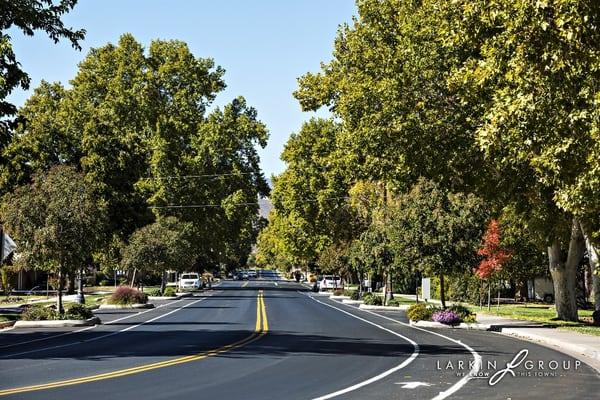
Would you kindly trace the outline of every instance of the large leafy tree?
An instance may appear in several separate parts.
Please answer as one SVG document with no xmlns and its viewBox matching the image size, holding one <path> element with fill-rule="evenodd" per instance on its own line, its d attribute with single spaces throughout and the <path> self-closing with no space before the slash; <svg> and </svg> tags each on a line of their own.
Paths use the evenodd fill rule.
<svg viewBox="0 0 600 400">
<path fill-rule="evenodd" d="M 5 99 L 15 88 L 29 89 L 30 79 L 28 75 L 21 67 L 13 50 L 10 37 L 6 32 L 14 26 L 27 36 L 33 36 L 35 31 L 43 31 L 56 43 L 62 39 L 69 40 L 74 48 L 80 50 L 79 42 L 84 39 L 85 31 L 66 27 L 61 19 L 62 16 L 72 10 L 76 4 L 78 0 L 61 0 L 57 2 L 50 0 L 0 0 L 0 149 L 10 140 L 11 130 L 13 123 L 9 118 L 16 114 L 17 108 Z"/>
<path fill-rule="evenodd" d="M 58 83 L 51 84 L 43 81 L 19 111 L 19 121 L 16 126 L 12 140 L 4 151 L 5 164 L 0 165 L 0 193 L 5 194 L 16 187 L 28 183 L 36 172 L 45 171 L 56 165 L 70 165 L 78 167 L 81 156 L 81 144 L 78 136 L 67 130 L 65 126 L 66 120 L 63 107 L 65 95 L 65 89 Z"/>
<path fill-rule="evenodd" d="M 285 249 L 293 263 L 305 266 L 316 262 L 322 251 L 331 246 L 336 246 L 352 237 L 353 221 L 350 210 L 347 206 L 346 198 L 348 194 L 348 175 L 339 163 L 339 149 L 337 145 L 337 134 L 339 127 L 334 121 L 323 119 L 312 119 L 305 123 L 297 134 L 292 134 L 285 147 L 281 157 L 287 164 L 286 170 L 274 179 L 274 187 L 271 198 L 274 208 L 273 219 L 277 219 L 277 229 L 281 236 Z"/>
<path fill-rule="evenodd" d="M 138 271 L 142 273 L 153 273 L 161 276 L 161 292 L 164 292 L 166 285 L 166 272 L 170 270 L 183 271 L 190 268 L 195 260 L 190 241 L 191 225 L 179 222 L 175 217 L 158 218 L 158 220 L 135 231 L 128 240 L 128 244 L 122 248 L 122 259 L 121 266 L 126 269 Z"/>
<path fill-rule="evenodd" d="M 592 240 L 598 213 L 594 185 L 597 180 L 597 154 L 596 115 L 599 5 L 593 1 L 485 1 L 481 0 L 405 2 L 398 0 L 364 0 L 358 2 L 359 15 L 351 26 L 342 27 L 336 40 L 333 58 L 319 73 L 302 76 L 296 96 L 306 110 L 328 105 L 342 121 L 342 136 L 350 150 L 347 159 L 371 179 L 395 180 L 407 187 L 420 175 L 436 180 L 452 191 L 473 191 L 495 203 L 498 213 L 506 204 L 512 207 L 548 248 L 550 270 L 555 284 L 557 312 L 561 319 L 577 319 L 573 274 L 585 248 L 580 222 L 585 222 Z"/>
<path fill-rule="evenodd" d="M 477 264 L 477 252 L 488 215 L 485 202 L 471 194 L 452 193 L 432 181 L 421 179 L 410 191 L 400 197 L 398 207 L 394 209 L 389 229 L 392 250 L 408 265 L 416 265 L 427 275 L 439 276 L 441 289 L 440 294 L 442 303 L 445 308 L 444 280 L 446 276 L 457 275 L 473 269 Z"/>
<path fill-rule="evenodd" d="M 225 85 L 222 79 L 224 72 L 212 59 L 195 57 L 183 41 L 152 41 L 147 51 L 129 34 L 124 34 L 118 42 L 93 49 L 81 63 L 69 90 L 57 84 L 43 83 L 20 111 L 20 117 L 30 122 L 19 126 L 17 134 L 3 155 L 11 161 L 3 168 L 0 183 L 5 194 L 28 182 L 35 171 L 43 171 L 57 164 L 69 164 L 82 171 L 106 205 L 109 218 L 110 253 L 114 255 L 120 241 L 124 241 L 137 229 L 160 217 L 173 216 L 194 226 L 193 253 L 204 267 L 222 262 L 242 263 L 249 252 L 261 223 L 257 214 L 257 197 L 268 195 L 268 186 L 261 172 L 256 146 L 264 147 L 268 136 L 266 128 L 257 118 L 257 112 L 239 97 L 221 109 L 215 109 L 208 116 L 206 110 Z M 95 257 L 100 261 L 114 266 L 114 257 Z"/>
<path fill-rule="evenodd" d="M 6 229 L 19 245 L 20 263 L 58 273 L 58 310 L 63 313 L 62 298 L 63 280 L 66 274 L 72 274 L 91 262 L 93 252 L 97 250 L 102 242 L 106 220 L 103 202 L 96 195 L 81 173 L 68 166 L 57 166 L 50 169 L 48 174 L 37 174 L 31 184 L 20 187 L 8 196 L 2 208 L 2 216 Z"/>
</svg>

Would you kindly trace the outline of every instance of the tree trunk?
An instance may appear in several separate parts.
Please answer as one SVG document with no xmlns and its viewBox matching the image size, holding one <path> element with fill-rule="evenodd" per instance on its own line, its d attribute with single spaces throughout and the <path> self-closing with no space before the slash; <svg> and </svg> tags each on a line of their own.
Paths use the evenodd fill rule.
<svg viewBox="0 0 600 400">
<path fill-rule="evenodd" d="M 70 274 L 67 274 L 67 288 L 66 293 L 69 295 L 71 295 L 75 293 L 76 279 L 75 272 L 71 272 Z"/>
<path fill-rule="evenodd" d="M 553 280 L 556 310 L 558 319 L 568 321 L 578 321 L 578 317 L 576 299 L 576 283 L 577 267 L 583 256 L 585 251 L 585 242 L 578 221 L 573 219 L 568 255 L 565 261 L 561 249 L 560 242 L 556 239 L 548 249 L 549 265 L 550 272 Z"/>
<path fill-rule="evenodd" d="M 446 309 L 445 297 L 445 293 L 444 274 L 440 274 L 440 298 L 442 306 L 442 308 Z"/>
<path fill-rule="evenodd" d="M 137 268 L 134 268 L 132 275 L 131 283 L 130 286 L 133 287 L 134 287 L 135 281 L 136 276 Z"/>
<path fill-rule="evenodd" d="M 488 288 L 487 303 L 487 307 L 488 311 L 491 311 L 491 281 L 492 280 L 488 279 Z"/>
<path fill-rule="evenodd" d="M 358 275 L 359 277 L 359 282 L 358 289 L 359 297 L 361 300 L 363 293 L 364 274 L 361 269 Z"/>
<path fill-rule="evenodd" d="M 161 285 L 160 287 L 161 295 L 165 292 L 166 286 L 167 275 L 166 271 L 163 271 L 161 275 Z"/>
<path fill-rule="evenodd" d="M 521 280 L 519 283 L 519 300 L 522 301 L 527 301 L 528 299 L 528 289 L 527 280 Z"/>
<path fill-rule="evenodd" d="M 61 265 L 58 270 L 58 283 L 57 304 L 57 310 L 61 316 L 64 312 L 62 295 L 63 289 L 63 268 Z"/>
<path fill-rule="evenodd" d="M 597 249 L 590 240 L 588 232 L 584 224 L 581 224 L 581 228 L 584 236 L 592 275 L 592 289 L 594 301 L 594 311 L 600 311 L 600 277 L 598 274 L 600 271 L 598 270 L 599 264 L 599 258 Z"/>
<path fill-rule="evenodd" d="M 384 300 L 384 304 L 388 306 L 389 302 L 393 297 L 392 283 L 392 279 L 393 279 L 391 271 L 387 271 L 389 272 L 386 275 L 386 280 L 385 291 L 386 289 Z"/>
</svg>

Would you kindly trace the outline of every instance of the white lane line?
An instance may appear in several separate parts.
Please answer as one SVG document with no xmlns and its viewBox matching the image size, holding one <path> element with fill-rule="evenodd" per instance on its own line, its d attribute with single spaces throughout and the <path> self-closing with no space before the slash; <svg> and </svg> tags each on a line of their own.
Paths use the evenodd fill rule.
<svg viewBox="0 0 600 400">
<path fill-rule="evenodd" d="M 435 335 L 460 345 L 469 351 L 472 355 L 474 359 L 474 364 L 469 374 L 467 374 L 455 384 L 445 391 L 441 392 L 431 400 L 441 400 L 445 399 L 459 390 L 478 373 L 482 365 L 482 358 L 473 348 L 459 340 L 457 340 L 439 333 L 428 330 L 423 328 L 417 327 L 411 325 L 386 316 L 378 314 L 368 310 L 360 310 L 402 325 L 408 327 Z"/>
<path fill-rule="evenodd" d="M 314 298 L 312 296 L 306 295 L 306 296 L 319 303 L 326 306 L 341 312 L 351 317 L 376 327 L 398 337 L 399 337 L 410 343 L 414 348 L 414 350 L 410 357 L 405 360 L 400 364 L 380 374 L 370 378 L 364 381 L 338 391 L 321 396 L 312 400 L 324 400 L 336 397 L 358 389 L 365 386 L 382 379 L 395 372 L 405 367 L 417 358 L 419 354 L 419 346 L 416 342 L 409 338 L 382 326 L 353 314 L 344 310 L 329 304 L 325 303 Z"/>
<path fill-rule="evenodd" d="M 71 335 L 77 333 L 82 332 L 93 329 L 101 325 L 108 325 L 127 319 L 147 313 L 153 311 L 155 311 L 163 307 L 179 302 L 183 300 L 183 298 L 172 302 L 166 303 L 154 308 L 139 312 L 128 315 L 105 323 L 87 327 L 77 330 L 59 334 L 47 337 L 29 340 L 7 345 L 1 346 L 0 345 L 0 349 L 3 349 L 36 342 L 48 340 L 65 336 Z"/>
<path fill-rule="evenodd" d="M 60 345 L 45 347 L 23 352 L 15 353 L 7 355 L 0 356 L 0 360 L 1 359 L 43 351 L 50 350 L 67 347 L 74 345 L 91 342 L 117 335 L 121 333 L 126 332 L 133 329 L 146 324 L 157 320 L 174 313 L 180 310 L 202 301 L 208 298 L 208 296 L 195 301 L 188 303 L 185 305 L 169 312 L 158 316 L 149 320 L 144 321 L 138 324 L 130 326 L 126 328 L 97 337 L 75 342 L 68 343 Z"/>
<path fill-rule="evenodd" d="M 459 390 L 478 373 L 482 365 L 482 358 L 473 348 L 459 340 L 457 340 L 439 333 L 422 328 L 413 326 L 411 325 L 386 316 L 368 310 L 355 308 L 356 309 L 379 317 L 399 324 L 404 326 L 431 334 L 445 339 L 460 345 L 468 350 L 472 355 L 474 359 L 474 364 L 469 374 L 467 374 L 455 384 L 445 391 L 441 392 L 431 400 L 441 400 L 445 399 Z"/>
</svg>

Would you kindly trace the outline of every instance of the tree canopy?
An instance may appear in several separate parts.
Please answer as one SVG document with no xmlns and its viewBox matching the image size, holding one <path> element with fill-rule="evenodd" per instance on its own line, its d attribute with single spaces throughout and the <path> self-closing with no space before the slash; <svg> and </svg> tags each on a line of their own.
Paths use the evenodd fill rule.
<svg viewBox="0 0 600 400">
<path fill-rule="evenodd" d="M 5 226 L 19 246 L 19 263 L 58 273 L 59 279 L 59 309 L 62 313 L 62 284 L 65 274 L 74 272 L 90 263 L 92 253 L 103 241 L 107 221 L 104 202 L 97 197 L 91 185 L 86 183 L 82 174 L 70 166 L 57 166 L 52 168 L 45 174 L 40 173 L 35 175 L 32 183 L 18 188 L 13 193 L 9 194 L 2 207 L 2 216 Z"/>
</svg>

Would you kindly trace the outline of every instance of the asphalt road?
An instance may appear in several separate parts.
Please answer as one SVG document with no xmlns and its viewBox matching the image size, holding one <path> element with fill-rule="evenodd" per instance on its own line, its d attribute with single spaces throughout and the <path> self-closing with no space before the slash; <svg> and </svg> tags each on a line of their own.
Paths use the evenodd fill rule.
<svg viewBox="0 0 600 400">
<path fill-rule="evenodd" d="M 0 333 L 0 398 L 13 399 L 173 399 L 177 398 L 260 399 L 542 399 L 597 399 L 600 395 L 600 377 L 596 371 L 568 356 L 545 347 L 492 333 L 460 330 L 422 330 L 407 326 L 405 316 L 400 312 L 371 313 L 313 294 L 300 285 L 283 281 L 256 280 L 252 281 L 225 281 L 211 290 L 177 301 L 158 303 L 156 309 L 138 311 L 109 311 L 98 313 L 104 324 L 91 328 L 17 329 Z M 512 360 L 514 367 L 501 373 Z"/>
</svg>

